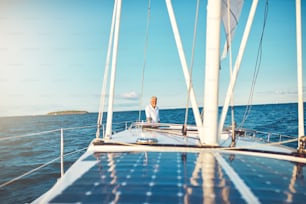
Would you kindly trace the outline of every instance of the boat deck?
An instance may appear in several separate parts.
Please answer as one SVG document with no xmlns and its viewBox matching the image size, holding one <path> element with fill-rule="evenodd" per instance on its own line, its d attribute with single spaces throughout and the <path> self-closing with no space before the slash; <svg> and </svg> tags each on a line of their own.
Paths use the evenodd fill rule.
<svg viewBox="0 0 306 204">
<path fill-rule="evenodd" d="M 221 146 L 216 146 L 206 145 L 201 144 L 198 136 L 198 132 L 192 128 L 192 130 L 187 132 L 186 136 L 182 136 L 181 126 L 172 127 L 162 128 L 164 127 L 154 128 L 140 128 L 142 127 L 135 128 L 131 128 L 121 132 L 114 134 L 110 139 L 104 139 L 101 143 L 97 142 L 96 145 L 92 145 L 88 148 L 93 151 L 103 152 L 128 151 L 160 151 L 160 147 L 164 151 L 180 151 L 187 148 L 194 149 L 194 151 L 199 151 L 203 148 L 220 148 L 229 150 L 232 149 L 236 150 L 239 149 L 245 149 L 279 153 L 290 154 L 296 150 L 285 146 L 277 145 L 269 145 L 269 144 L 259 140 L 255 140 L 253 137 L 243 136 L 237 137 L 235 145 L 233 147 L 232 144 L 231 133 L 226 131 L 221 134 L 220 142 Z M 146 139 L 150 145 L 143 145 Z M 155 140 L 155 143 L 150 141 Z M 168 149 L 162 147 L 169 147 Z M 141 142 L 137 141 L 141 140 Z"/>
<path fill-rule="evenodd" d="M 248 137 L 238 137 L 234 147 L 230 147 L 231 139 L 230 135 L 223 136 L 222 146 L 214 147 L 200 145 L 199 140 L 193 136 L 194 132 L 185 136 L 177 133 L 178 129 L 156 129 L 132 128 L 113 135 L 109 138 L 104 140 L 93 140 L 87 150 L 54 186 L 51 190 L 38 199 L 33 203 L 168 203 L 263 203 L 301 203 L 306 199 L 305 184 L 303 177 L 303 167 L 306 163 L 305 158 L 294 155 L 292 150 L 284 146 L 276 145 L 272 146 L 259 141 L 255 141 Z M 145 141 L 154 141 L 146 144 L 136 142 L 141 138 Z"/>
</svg>

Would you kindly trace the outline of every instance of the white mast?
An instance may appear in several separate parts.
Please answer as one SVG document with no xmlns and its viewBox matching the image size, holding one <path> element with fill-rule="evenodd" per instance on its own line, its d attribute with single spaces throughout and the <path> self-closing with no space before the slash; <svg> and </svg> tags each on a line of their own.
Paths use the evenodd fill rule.
<svg viewBox="0 0 306 204">
<path fill-rule="evenodd" d="M 303 98 L 303 92 L 302 65 L 302 37 L 301 18 L 301 0 L 296 0 L 296 24 L 297 52 L 297 68 L 298 94 L 298 134 L 299 138 L 303 136 L 304 136 L 304 117 Z M 298 145 L 299 145 L 300 148 L 300 142 Z"/>
<path fill-rule="evenodd" d="M 200 142 L 210 145 L 218 145 L 218 130 L 217 126 L 218 118 L 218 91 L 219 79 L 220 57 L 220 29 L 221 7 L 221 0 L 208 0 L 207 12 L 207 16 L 206 45 L 206 68 L 205 77 L 204 110 L 204 116 L 203 131 L 200 131 L 200 137 L 204 139 Z"/>
<path fill-rule="evenodd" d="M 121 0 L 115 0 L 117 1 L 116 5 L 116 15 L 115 26 L 114 41 L 113 45 L 112 64 L 111 74 L 110 83 L 109 99 L 108 106 L 107 123 L 106 128 L 106 138 L 110 137 L 112 134 L 112 126 L 113 106 L 114 96 L 115 82 L 116 72 L 117 56 L 118 42 L 120 26 L 121 6 Z"/>
<path fill-rule="evenodd" d="M 202 122 L 199 110 L 194 91 L 192 84 L 191 82 L 190 84 L 190 75 L 188 71 L 188 67 L 186 59 L 184 52 L 183 47 L 178 28 L 176 21 L 175 16 L 172 5 L 171 0 L 166 0 L 166 3 L 170 20 L 176 43 L 177 48 L 183 71 L 185 78 L 187 89 L 190 90 L 190 98 L 196 123 L 196 124 L 199 129 L 202 125 Z"/>
</svg>

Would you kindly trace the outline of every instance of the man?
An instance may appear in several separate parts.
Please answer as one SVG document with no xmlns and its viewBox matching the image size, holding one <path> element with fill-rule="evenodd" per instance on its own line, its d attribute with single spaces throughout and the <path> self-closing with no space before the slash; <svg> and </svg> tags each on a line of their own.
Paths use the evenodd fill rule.
<svg viewBox="0 0 306 204">
<path fill-rule="evenodd" d="M 160 122 L 159 113 L 159 109 L 157 105 L 157 98 L 156 96 L 152 96 L 151 99 L 149 106 L 148 104 L 145 110 L 146 116 L 146 118 L 147 122 L 154 123 L 158 123 Z"/>
</svg>

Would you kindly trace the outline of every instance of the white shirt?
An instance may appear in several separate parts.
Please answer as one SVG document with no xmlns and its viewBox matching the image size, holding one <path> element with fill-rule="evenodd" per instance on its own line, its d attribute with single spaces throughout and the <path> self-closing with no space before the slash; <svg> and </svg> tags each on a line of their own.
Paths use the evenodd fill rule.
<svg viewBox="0 0 306 204">
<path fill-rule="evenodd" d="M 159 109 L 157 105 L 154 109 L 151 104 L 149 105 L 147 105 L 145 110 L 146 116 L 146 118 L 150 118 L 153 120 L 150 122 L 154 123 L 156 123 L 160 122 L 159 113 Z"/>
</svg>

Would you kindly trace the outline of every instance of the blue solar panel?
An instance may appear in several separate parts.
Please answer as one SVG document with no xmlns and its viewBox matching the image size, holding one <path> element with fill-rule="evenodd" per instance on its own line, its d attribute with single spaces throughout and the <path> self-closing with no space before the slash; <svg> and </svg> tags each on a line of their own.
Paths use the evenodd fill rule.
<svg viewBox="0 0 306 204">
<path fill-rule="evenodd" d="M 137 153 L 94 153 L 96 155 L 87 157 L 84 161 L 98 161 L 96 165 L 89 170 L 84 175 L 51 201 L 51 203 L 162 203 L 201 203 L 205 202 L 214 203 L 244 203 L 246 202 L 241 193 L 236 187 L 213 154 L 208 152 L 196 153 L 166 152 L 139 152 Z M 295 193 L 289 188 L 292 177 L 287 167 L 295 168 L 295 164 L 284 161 L 269 159 L 265 158 L 236 155 L 233 160 L 232 155 L 226 154 L 222 154 L 223 157 L 239 175 L 242 179 L 252 190 L 256 197 L 262 202 L 275 202 L 287 200 L 288 198 L 295 202 L 303 201 L 305 197 L 304 188 L 304 183 L 295 182 L 293 186 L 296 191 Z"/>
</svg>

